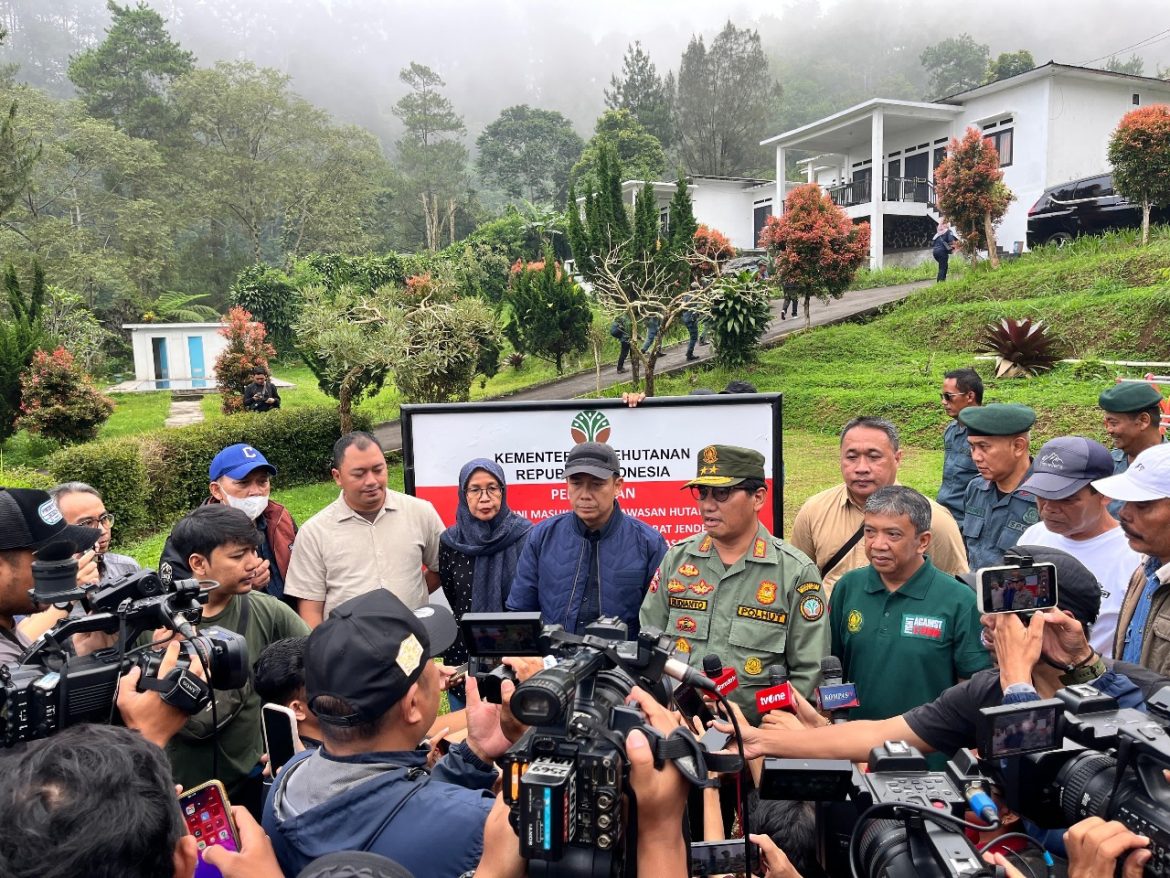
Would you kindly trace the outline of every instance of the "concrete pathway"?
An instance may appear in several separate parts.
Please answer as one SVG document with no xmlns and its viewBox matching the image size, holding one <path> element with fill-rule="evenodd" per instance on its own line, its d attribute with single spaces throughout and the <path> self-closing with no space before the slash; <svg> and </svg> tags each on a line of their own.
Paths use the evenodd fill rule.
<svg viewBox="0 0 1170 878">
<path fill-rule="evenodd" d="M 200 399 L 172 399 L 168 416 L 164 423 L 166 427 L 182 427 L 203 422 L 204 418 Z"/>
<path fill-rule="evenodd" d="M 845 293 L 841 299 L 832 300 L 826 305 L 814 299 L 810 311 L 812 327 L 842 322 L 855 317 L 874 313 L 883 306 L 906 298 L 914 291 L 933 284 L 930 280 L 913 283 Z M 547 400 L 575 398 L 598 390 L 598 380 L 594 369 L 553 381 L 522 389 L 506 396 L 510 400 Z M 685 358 L 686 342 L 665 348 L 657 361 L 656 376 L 700 365 L 715 359 L 710 346 L 696 347 L 697 360 L 688 362 Z M 805 322 L 803 313 L 797 318 L 780 319 L 781 299 L 772 302 L 772 319 L 761 343 L 764 347 L 773 346 L 785 337 L 804 329 Z M 376 426 L 374 433 L 383 449 L 388 452 L 401 450 L 401 422 L 394 420 Z M 603 389 L 630 380 L 631 373 L 618 374 L 613 364 L 602 366 L 600 382 Z"/>
</svg>

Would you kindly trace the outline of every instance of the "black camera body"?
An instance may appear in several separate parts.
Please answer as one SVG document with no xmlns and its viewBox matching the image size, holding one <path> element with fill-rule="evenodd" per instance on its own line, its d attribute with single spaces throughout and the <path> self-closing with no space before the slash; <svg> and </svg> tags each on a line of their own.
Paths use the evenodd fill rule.
<svg viewBox="0 0 1170 878">
<path fill-rule="evenodd" d="M 502 757 L 503 793 L 531 875 L 582 876 L 621 876 L 633 873 L 636 847 L 635 815 L 625 811 L 629 791 L 624 739 L 629 730 L 640 727 L 652 742 L 660 736 L 645 723 L 639 710 L 627 706 L 625 700 L 635 686 L 652 689 L 659 685 L 674 641 L 662 632 L 643 629 L 636 641 L 628 641 L 625 623 L 606 617 L 589 626 L 583 636 L 570 635 L 557 626 L 541 626 L 538 614 L 465 614 L 460 623 L 471 656 L 487 658 L 556 655 L 561 661 L 519 684 L 510 701 L 511 712 L 531 729 Z"/>
<path fill-rule="evenodd" d="M 867 773 L 846 760 L 766 759 L 761 780 L 761 798 L 817 802 L 818 859 L 828 875 L 851 875 L 851 846 L 856 848 L 859 870 L 853 874 L 894 878 L 988 875 L 979 855 L 956 825 L 924 818 L 923 813 L 937 813 L 961 820 L 968 808 L 967 789 L 973 786 L 985 789 L 989 781 L 981 772 L 973 753 L 962 749 L 942 772 L 928 770 L 926 759 L 916 749 L 902 741 L 890 741 L 870 752 Z"/>
<path fill-rule="evenodd" d="M 1170 790 L 1161 772 L 1170 768 L 1170 687 L 1162 688 L 1147 699 L 1148 712 L 1120 708 L 1115 700 L 1090 685 L 1075 685 L 1057 692 L 1059 734 L 1050 748 L 997 760 L 993 766 L 1008 805 L 1043 828 L 1065 828 L 1091 815 L 1121 822 L 1134 832 L 1150 837 L 1151 864 L 1164 863 L 1170 855 Z M 1018 706 L 1024 709 L 1044 702 L 1026 702 Z"/>
<path fill-rule="evenodd" d="M 16 668 L 0 667 L 0 746 L 9 747 L 21 741 L 46 737 L 65 727 L 87 722 L 107 723 L 112 719 L 119 677 L 136 664 L 142 671 L 139 688 L 154 688 L 162 655 L 133 645 L 145 633 L 164 627 L 186 638 L 173 678 L 179 682 L 181 669 L 189 667 L 197 653 L 207 671 L 208 684 L 215 688 L 238 688 L 246 684 L 249 675 L 247 643 L 241 635 L 214 626 L 196 634 L 191 624 L 200 620 L 206 596 L 197 580 L 181 580 L 165 586 L 154 571 L 142 570 L 85 591 L 76 588 L 74 560 L 72 590 L 62 569 L 69 565 L 56 562 L 51 565 L 52 592 L 37 580 L 38 568 L 34 562 L 34 597 L 44 602 L 47 595 L 57 604 L 78 601 L 88 615 L 64 618 L 27 649 Z M 97 632 L 121 635 L 120 645 L 77 657 L 66 648 L 74 634 Z M 187 677 L 177 693 L 184 696 L 179 705 L 194 712 L 206 706 L 211 691 Z"/>
</svg>

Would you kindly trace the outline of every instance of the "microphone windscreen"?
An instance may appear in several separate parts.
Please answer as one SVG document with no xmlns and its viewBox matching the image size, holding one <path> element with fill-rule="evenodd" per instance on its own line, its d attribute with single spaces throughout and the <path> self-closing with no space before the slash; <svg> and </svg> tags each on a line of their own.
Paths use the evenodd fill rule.
<svg viewBox="0 0 1170 878">
<path fill-rule="evenodd" d="M 843 677 L 843 670 L 841 662 L 837 656 L 830 655 L 823 658 L 820 663 L 822 677 Z"/>
</svg>

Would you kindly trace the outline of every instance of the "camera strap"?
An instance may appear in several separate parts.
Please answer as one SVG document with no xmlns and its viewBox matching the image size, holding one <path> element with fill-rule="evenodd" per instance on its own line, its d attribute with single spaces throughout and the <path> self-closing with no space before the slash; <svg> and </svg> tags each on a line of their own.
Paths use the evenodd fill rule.
<svg viewBox="0 0 1170 878">
<path fill-rule="evenodd" d="M 164 702 L 189 714 L 196 714 L 209 702 L 211 695 L 210 687 L 186 667 L 176 666 L 167 676 L 161 679 L 154 677 L 141 677 L 137 685 L 140 690 L 157 691 Z"/>
<path fill-rule="evenodd" d="M 708 753 L 690 732 L 681 726 L 665 737 L 655 731 L 653 748 L 656 767 L 660 767 L 666 760 L 672 761 L 676 767 L 693 786 L 704 789 L 719 786 L 719 779 L 707 776 L 710 771 L 726 774 L 738 773 L 743 767 L 743 762 L 737 754 Z"/>
</svg>

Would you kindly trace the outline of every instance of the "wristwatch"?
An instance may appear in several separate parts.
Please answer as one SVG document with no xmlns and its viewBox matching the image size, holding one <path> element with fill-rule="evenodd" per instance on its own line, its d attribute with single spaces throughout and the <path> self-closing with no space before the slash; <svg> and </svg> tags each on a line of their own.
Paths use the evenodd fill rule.
<svg viewBox="0 0 1170 878">
<path fill-rule="evenodd" d="M 1108 671 L 1102 657 L 1094 653 L 1095 660 L 1084 665 L 1070 670 L 1066 673 L 1061 675 L 1060 680 L 1065 686 L 1082 684 L 1092 682 L 1102 676 Z"/>
</svg>

